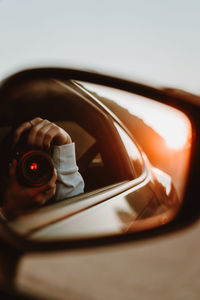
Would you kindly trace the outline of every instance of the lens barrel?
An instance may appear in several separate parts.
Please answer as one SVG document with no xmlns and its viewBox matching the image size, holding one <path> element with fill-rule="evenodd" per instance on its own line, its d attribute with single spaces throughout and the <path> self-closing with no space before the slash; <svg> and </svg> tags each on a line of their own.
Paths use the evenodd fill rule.
<svg viewBox="0 0 200 300">
<path fill-rule="evenodd" d="M 30 151 L 23 153 L 17 160 L 17 178 L 20 184 L 25 185 L 23 186 L 37 187 L 41 186 L 45 184 L 51 179 L 53 175 L 54 169 L 53 163 L 49 154 L 41 150 L 30 150 Z"/>
</svg>

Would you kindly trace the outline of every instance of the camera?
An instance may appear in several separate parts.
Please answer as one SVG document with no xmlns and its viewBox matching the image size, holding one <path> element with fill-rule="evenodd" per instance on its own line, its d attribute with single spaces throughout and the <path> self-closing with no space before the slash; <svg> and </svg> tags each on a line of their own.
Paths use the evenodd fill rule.
<svg viewBox="0 0 200 300">
<path fill-rule="evenodd" d="M 40 149 L 32 149 L 27 143 L 28 133 L 30 132 L 26 131 L 21 135 L 19 142 L 15 146 L 13 152 L 13 159 L 17 160 L 16 176 L 19 183 L 24 186 L 35 187 L 39 187 L 47 183 L 52 178 L 54 170 L 54 166 L 50 155 L 50 151 L 44 151 Z"/>
</svg>

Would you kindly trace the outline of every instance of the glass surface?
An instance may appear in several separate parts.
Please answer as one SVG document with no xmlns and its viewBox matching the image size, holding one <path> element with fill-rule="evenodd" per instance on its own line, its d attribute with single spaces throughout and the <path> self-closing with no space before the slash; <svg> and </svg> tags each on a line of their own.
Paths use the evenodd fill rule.
<svg viewBox="0 0 200 300">
<path fill-rule="evenodd" d="M 165 224 L 171 221 L 177 213 L 182 202 L 187 176 L 191 146 L 191 125 L 189 120 L 182 112 L 168 106 L 134 94 L 103 86 L 82 82 L 61 82 L 55 79 L 43 80 L 38 79 L 23 84 L 7 91 L 6 97 L 2 100 L 0 116 L 1 178 L 1 216 L 7 223 L 10 228 L 29 239 L 36 240 L 73 239 L 113 235 L 144 230 Z M 14 152 L 18 156 L 13 156 L 14 142 L 17 131 L 22 131 L 24 125 L 29 133 L 25 144 L 39 147 L 45 150 L 46 142 L 50 140 L 51 146 L 47 151 L 53 162 L 55 173 L 51 180 L 51 185 L 33 188 L 25 186 L 18 181 L 17 173 L 18 161 L 21 157 L 21 152 L 27 151 L 27 145 Z M 34 166 L 40 167 L 36 162 L 31 162 L 30 168 Z M 65 149 L 71 148 L 71 144 L 76 145 L 70 151 Z"/>
<path fill-rule="evenodd" d="M 98 99 L 112 111 L 128 129 L 137 143 L 144 151 L 153 166 L 165 172 L 171 176 L 175 185 L 180 198 L 183 196 L 191 147 L 192 130 L 190 121 L 185 114 L 178 110 L 169 106 L 141 96 L 111 88 L 88 83 L 84 83 L 84 85 L 89 91 L 95 95 L 98 95 Z"/>
</svg>

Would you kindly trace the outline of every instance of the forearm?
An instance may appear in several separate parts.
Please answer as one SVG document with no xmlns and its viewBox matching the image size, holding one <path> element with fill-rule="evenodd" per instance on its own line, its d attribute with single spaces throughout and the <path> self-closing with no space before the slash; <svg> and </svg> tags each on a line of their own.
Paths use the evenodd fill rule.
<svg viewBox="0 0 200 300">
<path fill-rule="evenodd" d="M 73 143 L 72 143 L 60 146 L 54 146 L 53 157 L 52 156 L 54 164 L 54 165 L 57 171 L 57 178 L 56 187 L 57 185 L 56 191 L 55 200 L 61 200 L 80 194 L 84 192 L 84 183 L 83 179 L 81 175 L 78 171 L 78 168 L 76 163 L 75 150 L 75 144 Z"/>
</svg>

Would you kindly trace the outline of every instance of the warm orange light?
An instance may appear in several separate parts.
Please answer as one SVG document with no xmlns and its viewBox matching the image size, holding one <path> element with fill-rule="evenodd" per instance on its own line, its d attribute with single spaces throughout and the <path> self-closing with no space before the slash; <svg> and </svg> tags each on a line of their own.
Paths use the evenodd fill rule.
<svg viewBox="0 0 200 300">
<path fill-rule="evenodd" d="M 127 93 L 114 89 L 100 86 L 93 84 L 85 84 L 86 88 L 106 98 L 113 100 L 117 104 L 126 109 L 134 116 L 139 117 L 146 124 L 156 131 L 165 141 L 168 147 L 175 150 L 181 150 L 187 145 L 190 140 L 191 136 L 191 125 L 189 119 L 180 111 L 167 105 L 162 104 L 149 99 L 148 100 L 143 97 L 136 95 Z"/>
<path fill-rule="evenodd" d="M 37 167 L 37 163 L 33 162 L 30 166 L 30 170 L 37 170 L 38 166 Z"/>
<path fill-rule="evenodd" d="M 162 120 L 159 117 L 158 120 L 157 129 L 161 136 L 165 139 L 166 143 L 170 148 L 180 150 L 184 148 L 187 144 L 190 138 L 191 134 L 191 126 L 189 121 L 186 116 L 179 112 L 174 109 L 174 110 L 170 112 L 170 111 L 166 112 L 165 110 L 165 116 L 167 113 L 167 118 Z"/>
<path fill-rule="evenodd" d="M 165 139 L 168 146 L 173 149 L 181 149 L 185 147 L 187 143 L 188 137 L 186 130 L 185 132 L 178 133 L 178 136 L 175 132 L 175 134 L 170 134 L 169 136 L 165 136 Z"/>
</svg>

